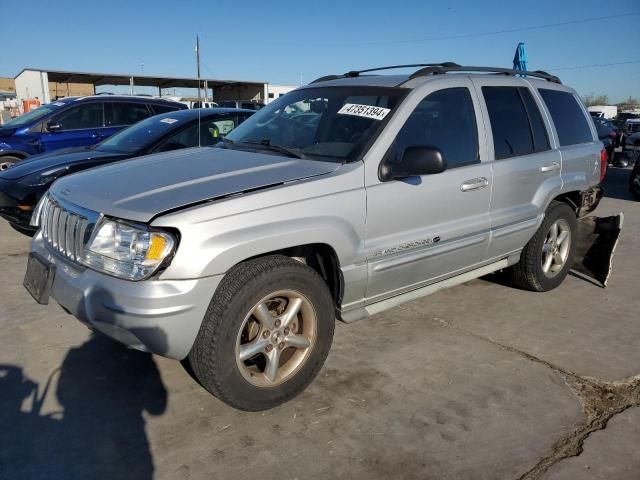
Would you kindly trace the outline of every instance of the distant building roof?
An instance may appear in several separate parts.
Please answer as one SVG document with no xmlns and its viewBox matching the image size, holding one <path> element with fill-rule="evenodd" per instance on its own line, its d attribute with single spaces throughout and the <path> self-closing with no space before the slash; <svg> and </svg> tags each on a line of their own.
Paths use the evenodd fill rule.
<svg viewBox="0 0 640 480">
<path fill-rule="evenodd" d="M 97 86 L 106 85 L 129 85 L 132 76 L 135 84 L 141 86 L 149 86 L 163 88 L 198 88 L 198 82 L 197 78 L 189 77 L 175 77 L 132 74 L 103 73 L 57 70 L 33 68 L 24 68 L 15 76 L 17 77 L 26 71 L 47 72 L 49 82 L 64 83 L 81 83 L 92 84 Z M 235 86 L 243 84 L 248 85 L 263 85 L 268 82 L 254 81 L 226 80 L 207 78 L 201 78 L 201 87 L 205 80 L 209 88 L 213 88 L 227 86 Z"/>
</svg>

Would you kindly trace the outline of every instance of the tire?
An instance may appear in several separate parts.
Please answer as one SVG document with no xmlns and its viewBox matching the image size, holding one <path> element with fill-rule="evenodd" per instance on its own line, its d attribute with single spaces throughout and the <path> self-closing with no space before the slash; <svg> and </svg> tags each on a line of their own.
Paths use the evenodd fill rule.
<svg viewBox="0 0 640 480">
<path fill-rule="evenodd" d="M 10 223 L 10 226 L 16 231 L 24 235 L 31 237 L 33 237 L 37 231 L 37 229 L 13 223 Z"/>
<path fill-rule="evenodd" d="M 4 171 L 15 163 L 21 160 L 21 158 L 20 157 L 12 156 L 3 156 L 1 157 L 0 158 L 0 171 Z"/>
<path fill-rule="evenodd" d="M 317 375 L 325 361 L 332 343 L 335 323 L 334 307 L 331 295 L 325 282 L 314 270 L 304 264 L 281 255 L 272 255 L 243 262 L 230 270 L 219 285 L 210 303 L 199 332 L 187 360 L 197 381 L 212 394 L 234 408 L 246 411 L 258 411 L 268 409 L 288 401 L 303 391 Z"/>
<path fill-rule="evenodd" d="M 544 219 L 538 230 L 524 248 L 519 262 L 511 268 L 511 279 L 515 285 L 528 290 L 539 292 L 549 291 L 560 285 L 567 275 L 572 265 L 575 254 L 577 239 L 576 235 L 577 227 L 577 221 L 575 211 L 565 203 L 553 201 L 548 208 Z M 554 248 L 551 238 L 551 229 L 556 224 L 561 232 L 568 231 L 568 246 L 563 247 L 565 240 L 561 244 L 557 241 L 559 259 L 563 259 L 562 263 L 556 263 L 556 258 L 553 254 Z M 552 255 L 551 265 L 545 270 L 549 256 Z M 552 250 L 547 252 L 542 250 Z"/>
</svg>

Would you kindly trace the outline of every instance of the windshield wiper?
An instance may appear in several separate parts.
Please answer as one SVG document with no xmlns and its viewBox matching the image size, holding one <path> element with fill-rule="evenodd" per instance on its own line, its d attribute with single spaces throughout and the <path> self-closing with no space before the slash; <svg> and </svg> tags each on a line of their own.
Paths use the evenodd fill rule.
<svg viewBox="0 0 640 480">
<path fill-rule="evenodd" d="M 291 157 L 302 159 L 307 159 L 306 155 L 296 148 L 288 147 L 276 144 L 271 143 L 270 139 L 264 139 L 260 141 L 255 141 L 251 140 L 240 142 L 243 144 L 255 145 L 260 146 L 272 151 L 282 153 L 287 155 Z"/>
</svg>

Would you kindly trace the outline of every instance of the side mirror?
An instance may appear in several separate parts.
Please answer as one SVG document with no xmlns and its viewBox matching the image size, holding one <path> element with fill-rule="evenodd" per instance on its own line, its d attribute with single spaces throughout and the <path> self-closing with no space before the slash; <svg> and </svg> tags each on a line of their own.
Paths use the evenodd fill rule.
<svg viewBox="0 0 640 480">
<path fill-rule="evenodd" d="M 47 131 L 51 132 L 55 132 L 61 130 L 61 125 L 55 121 L 51 121 L 46 124 Z"/>
<path fill-rule="evenodd" d="M 437 174 L 446 170 L 446 162 L 443 153 L 437 148 L 426 146 L 411 146 L 406 148 L 400 163 L 396 164 L 385 161 L 380 166 L 379 176 L 382 181 L 386 181 L 394 179 L 399 179 L 414 176 Z"/>
</svg>

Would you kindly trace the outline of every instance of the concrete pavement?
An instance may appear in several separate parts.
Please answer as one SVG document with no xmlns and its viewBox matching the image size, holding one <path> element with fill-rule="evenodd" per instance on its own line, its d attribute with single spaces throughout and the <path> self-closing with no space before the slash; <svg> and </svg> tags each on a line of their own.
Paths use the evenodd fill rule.
<svg viewBox="0 0 640 480">
<path fill-rule="evenodd" d="M 126 349 L 89 331 L 56 305 L 38 306 L 21 286 L 29 240 L 0 223 L 0 479 L 258 479 L 390 479 L 470 478 L 477 479 L 588 478 L 640 479 L 637 444 L 640 437 L 640 349 L 640 297 L 636 294 L 639 268 L 640 204 L 626 195 L 626 172 L 613 169 L 605 184 L 608 194 L 596 213 L 603 216 L 623 209 L 626 219 L 610 286 L 605 290 L 572 276 L 557 290 L 544 294 L 520 291 L 497 283 L 494 278 L 476 280 L 351 325 L 338 324 L 333 347 L 325 367 L 309 389 L 293 401 L 267 412 L 250 414 L 234 411 L 208 394 L 183 371 L 179 363 Z"/>
</svg>

